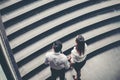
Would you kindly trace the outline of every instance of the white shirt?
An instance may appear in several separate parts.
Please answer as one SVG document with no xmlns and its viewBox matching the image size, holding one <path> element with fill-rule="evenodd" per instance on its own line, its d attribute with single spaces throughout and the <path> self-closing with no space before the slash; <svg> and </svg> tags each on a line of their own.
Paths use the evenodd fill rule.
<svg viewBox="0 0 120 80">
<path fill-rule="evenodd" d="M 85 53 L 80 55 L 78 53 L 76 49 L 76 48 L 75 46 L 71 52 L 71 56 L 70 54 L 71 58 L 71 62 L 73 63 L 77 62 L 81 62 L 84 61 L 87 55 L 86 52 L 87 48 L 86 50 L 87 46 L 85 43 Z"/>
<path fill-rule="evenodd" d="M 50 51 L 52 52 L 48 52 L 46 55 L 45 62 L 45 64 L 49 64 L 51 68 L 58 70 L 60 70 L 64 68 L 67 69 L 71 66 L 70 65 L 68 61 L 67 56 L 63 55 L 65 54 L 59 53 L 61 52 L 55 53 L 54 51 Z"/>
</svg>

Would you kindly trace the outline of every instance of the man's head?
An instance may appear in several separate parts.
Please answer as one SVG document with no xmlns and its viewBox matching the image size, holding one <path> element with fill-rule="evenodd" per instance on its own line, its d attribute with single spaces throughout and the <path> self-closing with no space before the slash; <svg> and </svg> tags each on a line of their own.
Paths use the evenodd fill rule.
<svg viewBox="0 0 120 80">
<path fill-rule="evenodd" d="M 52 44 L 54 45 L 52 46 L 55 52 L 60 52 L 62 48 L 62 43 L 60 41 L 56 41 Z"/>
</svg>

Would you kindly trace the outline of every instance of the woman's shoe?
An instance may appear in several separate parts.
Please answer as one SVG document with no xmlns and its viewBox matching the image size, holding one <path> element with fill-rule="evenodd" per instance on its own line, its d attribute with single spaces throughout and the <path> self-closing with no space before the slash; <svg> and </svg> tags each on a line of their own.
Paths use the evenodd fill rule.
<svg viewBox="0 0 120 80">
<path fill-rule="evenodd" d="M 76 80 L 78 80 L 76 76 L 75 78 L 75 75 L 73 75 L 73 79 Z"/>
</svg>

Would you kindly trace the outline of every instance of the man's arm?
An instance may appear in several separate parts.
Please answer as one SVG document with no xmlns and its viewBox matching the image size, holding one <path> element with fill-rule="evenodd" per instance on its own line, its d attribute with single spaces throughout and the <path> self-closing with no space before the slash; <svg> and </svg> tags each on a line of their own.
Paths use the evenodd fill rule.
<svg viewBox="0 0 120 80">
<path fill-rule="evenodd" d="M 49 57 L 48 53 L 46 53 L 45 58 L 45 62 L 43 63 L 47 64 L 51 63 L 49 61 Z"/>
<path fill-rule="evenodd" d="M 65 69 L 69 69 L 70 68 L 70 64 L 66 56 L 65 63 Z"/>
<path fill-rule="evenodd" d="M 46 58 L 44 63 L 47 64 L 49 64 L 48 58 Z"/>
</svg>

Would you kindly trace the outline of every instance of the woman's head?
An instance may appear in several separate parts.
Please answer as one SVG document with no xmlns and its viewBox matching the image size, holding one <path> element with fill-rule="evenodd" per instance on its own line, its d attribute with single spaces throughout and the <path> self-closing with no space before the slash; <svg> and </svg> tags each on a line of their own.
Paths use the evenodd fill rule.
<svg viewBox="0 0 120 80">
<path fill-rule="evenodd" d="M 59 41 L 55 41 L 53 44 L 53 48 L 55 52 L 60 52 L 62 48 L 62 43 Z"/>
<path fill-rule="evenodd" d="M 86 42 L 85 41 L 83 36 L 82 35 L 78 35 L 76 39 L 76 43 L 79 44 Z"/>
<path fill-rule="evenodd" d="M 82 52 L 84 55 L 85 45 L 85 40 L 83 36 L 82 35 L 78 35 L 76 38 L 76 47 L 77 51 L 81 54 Z"/>
</svg>

